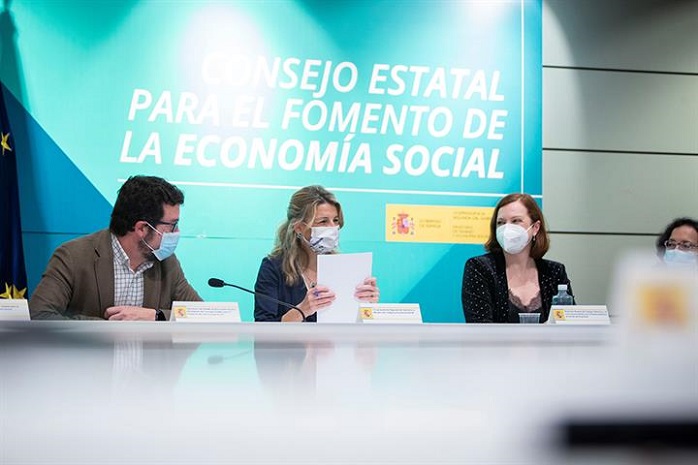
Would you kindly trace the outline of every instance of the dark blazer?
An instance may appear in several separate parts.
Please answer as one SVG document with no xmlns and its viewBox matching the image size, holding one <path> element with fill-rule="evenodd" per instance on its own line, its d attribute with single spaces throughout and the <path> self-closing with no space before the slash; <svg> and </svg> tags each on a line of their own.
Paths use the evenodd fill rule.
<svg viewBox="0 0 698 465">
<path fill-rule="evenodd" d="M 462 304 L 466 323 L 504 323 L 508 321 L 509 298 L 504 255 L 500 253 L 489 253 L 484 255 L 471 258 L 465 263 L 462 286 Z M 537 269 L 542 302 L 541 319 L 542 323 L 547 320 L 553 296 L 557 293 L 557 285 L 562 284 L 568 284 L 568 292 L 572 295 L 571 284 L 562 263 L 543 259 L 535 260 Z"/>
<path fill-rule="evenodd" d="M 255 285 L 255 291 L 259 293 L 293 305 L 297 305 L 305 298 L 307 291 L 305 284 L 301 278 L 292 286 L 288 286 L 285 281 L 281 267 L 282 261 L 280 257 L 266 257 L 262 260 Z M 255 296 L 255 302 L 254 313 L 255 321 L 281 321 L 282 316 L 289 311 L 289 308 L 262 297 Z M 315 313 L 307 317 L 307 321 L 315 322 L 317 317 Z"/>
<path fill-rule="evenodd" d="M 42 277 L 29 302 L 29 307 L 32 319 L 104 319 L 104 310 L 114 305 L 114 278 L 113 255 L 110 230 L 102 230 L 95 233 L 64 243 L 55 250 Z M 177 259 L 174 255 L 161 262 L 155 261 L 154 266 L 144 272 L 144 307 L 163 310 L 168 318 L 173 301 L 198 301 L 203 300 L 187 281 Z"/>
</svg>

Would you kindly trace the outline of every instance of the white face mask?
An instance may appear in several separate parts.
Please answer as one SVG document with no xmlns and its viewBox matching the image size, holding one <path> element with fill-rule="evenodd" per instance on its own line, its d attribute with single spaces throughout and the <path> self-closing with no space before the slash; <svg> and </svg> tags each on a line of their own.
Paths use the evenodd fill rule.
<svg viewBox="0 0 698 465">
<path fill-rule="evenodd" d="M 684 251 L 677 249 L 666 249 L 664 255 L 664 261 L 669 267 L 682 268 L 698 267 L 698 254 L 688 251 Z"/>
<path fill-rule="evenodd" d="M 152 226 L 148 224 L 153 230 L 161 236 L 161 241 L 158 249 L 153 249 L 144 239 L 143 242 L 152 252 L 155 257 L 160 261 L 162 261 L 171 256 L 174 252 L 177 246 L 180 235 L 179 231 L 162 233 Z"/>
<path fill-rule="evenodd" d="M 512 254 L 521 253 L 529 242 L 528 230 L 530 230 L 533 225 L 526 229 L 518 225 L 508 223 L 499 226 L 496 230 L 496 235 L 497 241 L 505 252 Z"/>
<path fill-rule="evenodd" d="M 332 227 L 311 227 L 311 235 L 310 240 L 306 240 L 300 233 L 298 234 L 316 254 L 326 254 L 334 252 L 338 248 L 339 242 L 339 226 L 334 226 Z"/>
</svg>

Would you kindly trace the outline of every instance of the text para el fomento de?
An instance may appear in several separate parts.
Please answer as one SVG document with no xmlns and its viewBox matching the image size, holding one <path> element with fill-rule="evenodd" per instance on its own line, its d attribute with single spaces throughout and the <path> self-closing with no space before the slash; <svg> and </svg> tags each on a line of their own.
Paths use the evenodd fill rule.
<svg viewBox="0 0 698 465">
<path fill-rule="evenodd" d="M 265 118 L 265 95 L 237 93 L 231 101 L 222 102 L 217 92 L 201 96 L 194 92 L 151 91 L 147 89 L 134 89 L 128 112 L 128 121 L 212 128 L 250 128 L 265 130 L 277 127 L 276 137 L 247 137 L 214 133 L 180 132 L 173 149 L 165 151 L 175 165 L 230 168 L 297 170 L 372 174 L 375 159 L 379 160 L 381 174 L 388 175 L 406 174 L 418 177 L 428 173 L 438 177 L 471 177 L 501 179 L 505 174 L 497 169 L 500 150 L 496 148 L 441 146 L 431 150 L 424 144 L 407 145 L 392 143 L 378 156 L 372 153 L 370 142 L 353 142 L 355 135 L 427 136 L 437 139 L 456 134 L 461 139 L 472 142 L 478 139 L 503 141 L 508 113 L 506 109 L 482 109 L 471 105 L 456 112 L 448 105 L 395 104 L 391 103 L 328 101 L 321 99 L 329 88 L 336 93 L 357 92 L 358 68 L 353 63 L 287 58 L 244 60 L 215 54 L 207 56 L 202 67 L 202 79 L 211 88 L 218 86 L 242 88 L 246 93 L 258 88 L 308 91 L 312 98 L 289 97 L 284 101 L 280 121 L 273 124 Z M 499 92 L 500 72 L 457 68 L 377 64 L 372 67 L 366 91 L 367 95 L 380 95 L 384 98 L 404 96 L 486 102 L 504 102 L 504 96 Z M 164 142 L 158 130 L 144 135 L 142 131 L 126 130 L 120 156 L 121 163 L 162 163 Z M 309 133 L 338 133 L 343 138 L 326 142 L 277 137 L 280 132 L 300 130 Z"/>
</svg>

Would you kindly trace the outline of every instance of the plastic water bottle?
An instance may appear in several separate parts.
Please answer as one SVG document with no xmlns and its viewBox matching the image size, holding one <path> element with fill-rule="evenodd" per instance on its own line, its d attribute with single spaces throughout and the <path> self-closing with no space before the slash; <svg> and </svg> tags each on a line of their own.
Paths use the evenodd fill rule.
<svg viewBox="0 0 698 465">
<path fill-rule="evenodd" d="M 552 297 L 552 305 L 573 305 L 573 298 L 568 292 L 568 288 L 567 284 L 558 284 L 558 293 Z"/>
</svg>

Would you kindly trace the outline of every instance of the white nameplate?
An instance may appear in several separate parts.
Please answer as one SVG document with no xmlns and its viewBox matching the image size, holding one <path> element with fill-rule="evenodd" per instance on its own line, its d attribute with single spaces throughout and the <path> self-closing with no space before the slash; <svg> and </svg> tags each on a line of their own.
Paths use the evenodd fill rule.
<svg viewBox="0 0 698 465">
<path fill-rule="evenodd" d="M 552 324 L 603 325 L 610 324 L 610 319 L 606 305 L 585 305 L 557 306 L 553 305 L 551 308 L 549 317 L 547 323 Z"/>
<path fill-rule="evenodd" d="M 29 321 L 30 317 L 28 305 L 28 301 L 25 299 L 0 299 L 0 321 Z"/>
<path fill-rule="evenodd" d="M 173 301 L 170 320 L 178 322 L 231 322 L 240 323 L 241 319 L 238 304 L 237 302 L 210 302 L 188 301 Z"/>
<path fill-rule="evenodd" d="M 359 304 L 358 321 L 362 323 L 422 323 L 422 318 L 419 304 L 403 304 L 377 303 L 373 304 L 365 303 Z"/>
</svg>

